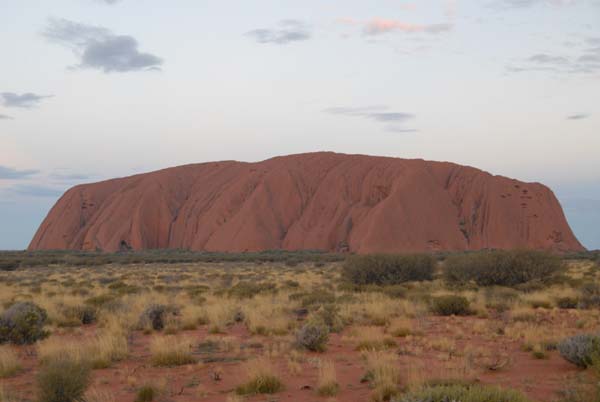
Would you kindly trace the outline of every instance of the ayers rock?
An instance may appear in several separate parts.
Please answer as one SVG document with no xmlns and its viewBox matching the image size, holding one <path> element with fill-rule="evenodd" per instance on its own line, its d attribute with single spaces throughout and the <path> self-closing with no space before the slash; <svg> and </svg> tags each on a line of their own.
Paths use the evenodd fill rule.
<svg viewBox="0 0 600 402">
<path fill-rule="evenodd" d="M 571 251 L 584 249 L 572 233 L 559 203 L 550 189 L 539 183 L 526 183 L 451 163 L 320 152 L 279 157 L 256 163 L 225 161 L 188 165 L 91 184 L 79 185 L 68 190 L 51 210 L 30 243 L 29 250 L 62 249 L 116 251 L 123 248 L 144 249 L 169 248 L 232 252 L 283 249 L 294 250 L 305 249 L 355 252 L 359 253 L 384 252 L 526 248 Z"/>
</svg>

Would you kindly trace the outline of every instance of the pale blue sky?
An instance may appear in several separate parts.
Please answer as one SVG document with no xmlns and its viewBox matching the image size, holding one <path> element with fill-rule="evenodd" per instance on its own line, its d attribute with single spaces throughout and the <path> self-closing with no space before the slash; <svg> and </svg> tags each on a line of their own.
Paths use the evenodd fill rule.
<svg viewBox="0 0 600 402">
<path fill-rule="evenodd" d="M 256 161 L 278 155 L 321 150 L 449 161 L 475 166 L 493 173 L 547 184 L 556 192 L 578 237 L 588 248 L 600 247 L 600 0 L 561 0 L 301 1 L 95 0 L 0 0 L 0 47 L 3 51 L 0 63 L 0 249 L 24 248 L 52 204 L 65 189 L 75 184 L 183 164 L 226 159 Z"/>
</svg>

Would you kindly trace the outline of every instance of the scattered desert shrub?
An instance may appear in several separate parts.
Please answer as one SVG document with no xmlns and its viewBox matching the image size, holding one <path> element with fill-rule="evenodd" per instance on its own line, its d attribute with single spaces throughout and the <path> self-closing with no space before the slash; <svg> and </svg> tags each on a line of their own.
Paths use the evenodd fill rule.
<svg viewBox="0 0 600 402">
<path fill-rule="evenodd" d="M 530 400 L 517 391 L 488 386 L 476 385 L 460 385 L 443 385 L 427 387 L 418 391 L 409 393 L 397 399 L 394 399 L 395 402 L 451 402 L 455 401 L 466 402 L 530 402 Z"/>
<path fill-rule="evenodd" d="M 30 344 L 47 336 L 47 332 L 43 328 L 47 320 L 47 314 L 45 310 L 33 303 L 29 302 L 18 302 L 9 307 L 0 317 L 0 343 L 10 342 L 16 344 Z"/>
<path fill-rule="evenodd" d="M 76 402 L 81 401 L 87 388 L 90 384 L 91 378 L 91 367 L 86 363 L 81 360 L 76 360 L 63 356 L 58 358 L 50 360 L 41 367 L 37 375 L 38 397 L 38 402 Z"/>
<path fill-rule="evenodd" d="M 150 328 L 156 331 L 160 331 L 168 324 L 170 320 L 175 320 L 180 312 L 178 308 L 170 305 L 152 304 L 146 308 L 140 317 L 140 322 L 139 324 L 141 328 Z"/>
<path fill-rule="evenodd" d="M 18 357 L 15 351 L 11 347 L 7 346 L 0 346 L 0 378 L 5 378 L 10 377 L 18 373 L 21 369 L 21 365 Z"/>
<path fill-rule="evenodd" d="M 151 361 L 154 366 L 175 366 L 189 364 L 195 361 L 191 353 L 192 343 L 188 338 L 177 338 L 173 336 L 159 336 L 153 338 L 150 345 Z"/>
<path fill-rule="evenodd" d="M 433 298 L 431 302 L 431 309 L 434 314 L 445 316 L 454 315 L 467 315 L 471 314 L 470 305 L 469 301 L 464 297 L 456 295 L 446 295 Z"/>
<path fill-rule="evenodd" d="M 276 370 L 273 366 L 270 361 L 265 358 L 259 358 L 246 362 L 243 367 L 247 380 L 241 385 L 236 388 L 237 395 L 272 394 L 278 392 L 284 388 L 283 383 L 277 375 Z"/>
<path fill-rule="evenodd" d="M 558 257 L 545 252 L 526 250 L 518 250 L 516 251 L 488 251 L 468 254 L 454 255 L 447 258 L 444 264 L 444 279 L 450 284 L 465 284 L 472 281 L 481 286 L 507 286 L 511 287 L 531 281 L 547 281 L 563 269 L 563 261 Z"/>
<path fill-rule="evenodd" d="M 311 351 L 322 352 L 326 350 L 326 346 L 329 338 L 329 329 L 324 323 L 317 321 L 313 322 L 308 322 L 296 332 L 296 341 L 297 345 Z"/>
<path fill-rule="evenodd" d="M 595 334 L 580 334 L 562 340 L 558 345 L 558 350 L 563 358 L 579 367 L 586 368 L 600 361 L 600 336 Z"/>
<path fill-rule="evenodd" d="M 354 284 L 359 285 L 375 284 L 378 285 L 392 285 L 404 283 L 410 281 L 420 281 L 432 279 L 435 266 L 435 260 L 430 256 L 425 254 L 403 255 L 396 255 L 374 254 L 348 257 L 343 266 L 343 277 L 348 281 Z"/>
<path fill-rule="evenodd" d="M 583 285 L 580 290 L 581 296 L 580 294 L 579 307 L 586 309 L 592 308 L 596 308 L 600 307 L 600 284 L 592 282 L 588 282 Z"/>
<path fill-rule="evenodd" d="M 337 377 L 334 362 L 330 360 L 325 360 L 320 362 L 319 369 L 319 373 L 317 389 L 317 393 L 321 396 L 334 396 L 338 393 L 339 389 L 339 385 L 337 381 Z"/>
</svg>

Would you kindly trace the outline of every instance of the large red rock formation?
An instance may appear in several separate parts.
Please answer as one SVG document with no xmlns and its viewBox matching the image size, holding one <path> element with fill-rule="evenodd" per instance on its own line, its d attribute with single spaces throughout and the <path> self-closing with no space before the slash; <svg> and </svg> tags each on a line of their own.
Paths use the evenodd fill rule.
<svg viewBox="0 0 600 402">
<path fill-rule="evenodd" d="M 31 250 L 64 249 L 116 251 L 123 247 L 138 249 L 169 248 L 234 252 L 273 249 L 314 249 L 363 253 L 441 250 L 469 250 L 487 248 L 531 248 L 563 251 L 583 249 L 568 225 L 560 205 L 550 189 L 538 183 L 526 183 L 451 163 L 329 153 L 311 153 L 274 158 L 256 163 L 226 161 L 182 166 L 140 175 L 77 186 L 67 191 L 52 209 L 38 230 L 30 245 Z"/>
</svg>

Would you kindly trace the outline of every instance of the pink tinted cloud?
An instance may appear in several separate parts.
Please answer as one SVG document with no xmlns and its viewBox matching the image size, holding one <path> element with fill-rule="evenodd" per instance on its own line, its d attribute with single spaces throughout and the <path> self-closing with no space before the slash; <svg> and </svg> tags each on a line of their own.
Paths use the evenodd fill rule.
<svg viewBox="0 0 600 402">
<path fill-rule="evenodd" d="M 366 35 L 377 35 L 396 31 L 408 33 L 417 33 L 421 32 L 430 33 L 440 33 L 452 30 L 452 24 L 433 24 L 427 25 L 406 23 L 401 21 L 381 18 L 374 18 L 366 24 L 364 31 Z"/>
</svg>

